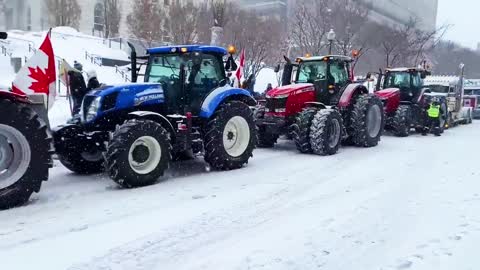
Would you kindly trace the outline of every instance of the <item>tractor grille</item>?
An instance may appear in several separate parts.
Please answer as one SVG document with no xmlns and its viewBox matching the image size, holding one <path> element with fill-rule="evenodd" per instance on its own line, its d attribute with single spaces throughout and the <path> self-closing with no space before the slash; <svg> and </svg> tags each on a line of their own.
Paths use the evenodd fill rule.
<svg viewBox="0 0 480 270">
<path fill-rule="evenodd" d="M 266 111 L 269 112 L 276 112 L 277 109 L 286 109 L 287 97 L 284 98 L 267 98 L 266 101 Z"/>
</svg>

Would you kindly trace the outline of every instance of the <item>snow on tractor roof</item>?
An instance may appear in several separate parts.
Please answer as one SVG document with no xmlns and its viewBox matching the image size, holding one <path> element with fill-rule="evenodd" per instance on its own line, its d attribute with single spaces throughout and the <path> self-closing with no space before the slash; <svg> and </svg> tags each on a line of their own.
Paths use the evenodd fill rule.
<svg viewBox="0 0 480 270">
<path fill-rule="evenodd" d="M 321 61 L 325 59 L 325 58 L 329 58 L 335 60 L 349 61 L 353 61 L 354 60 L 350 57 L 342 55 L 324 55 L 326 56 L 321 56 L 303 57 L 299 57 L 298 56 L 297 61 L 303 62 L 314 61 Z"/>
<path fill-rule="evenodd" d="M 169 53 L 186 52 L 192 52 L 213 53 L 225 55 L 227 54 L 227 50 L 224 48 L 215 46 L 193 45 L 176 45 L 174 46 L 165 46 L 147 49 L 147 53 L 150 54 L 165 54 Z"/>
<path fill-rule="evenodd" d="M 427 76 L 424 80 L 424 85 L 436 85 L 449 86 L 456 85 L 459 81 L 460 78 L 457 76 Z"/>
</svg>

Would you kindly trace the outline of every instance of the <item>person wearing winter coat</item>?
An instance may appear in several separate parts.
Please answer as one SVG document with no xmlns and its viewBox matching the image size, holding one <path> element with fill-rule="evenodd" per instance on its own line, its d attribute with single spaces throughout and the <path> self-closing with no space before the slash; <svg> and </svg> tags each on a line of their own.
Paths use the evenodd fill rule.
<svg viewBox="0 0 480 270">
<path fill-rule="evenodd" d="M 88 81 L 87 86 L 87 92 L 100 87 L 100 84 L 97 78 L 97 74 L 95 70 L 91 70 L 87 72 Z"/>
<path fill-rule="evenodd" d="M 87 92 L 87 89 L 84 78 L 81 72 L 82 68 L 81 64 L 75 61 L 76 68 L 73 70 L 68 71 L 69 82 L 70 88 L 70 92 L 73 103 L 72 116 L 77 115 L 80 111 L 81 105 L 84 97 Z"/>
<path fill-rule="evenodd" d="M 433 129 L 433 132 L 435 136 L 441 136 L 440 128 L 440 118 L 443 113 L 440 103 L 436 98 L 432 103 L 430 103 L 426 111 L 426 121 L 423 131 L 422 136 L 426 136 L 429 131 Z"/>
</svg>

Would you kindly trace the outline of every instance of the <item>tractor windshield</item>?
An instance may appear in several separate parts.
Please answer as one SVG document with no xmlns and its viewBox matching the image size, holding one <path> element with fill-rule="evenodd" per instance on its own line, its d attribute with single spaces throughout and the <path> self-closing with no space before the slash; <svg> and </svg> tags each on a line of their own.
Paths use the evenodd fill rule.
<svg viewBox="0 0 480 270">
<path fill-rule="evenodd" d="M 323 61 L 313 61 L 311 62 L 304 62 L 300 65 L 296 82 L 299 83 L 313 83 L 318 80 L 326 80 L 327 62 Z"/>
<path fill-rule="evenodd" d="M 389 88 L 409 88 L 410 86 L 411 81 L 411 77 L 410 73 L 406 72 L 389 72 L 385 75 L 384 84 L 384 89 Z"/>
<path fill-rule="evenodd" d="M 348 69 L 344 62 L 338 61 L 306 61 L 301 64 L 299 68 L 296 83 L 313 83 L 320 80 L 327 80 L 327 76 L 330 84 L 339 85 L 345 85 L 349 78 Z M 330 65 L 330 70 L 329 74 L 327 74 L 327 64 Z"/>
<path fill-rule="evenodd" d="M 168 83 L 175 80 L 178 80 L 180 76 L 180 67 L 183 60 L 181 56 L 176 54 L 169 54 L 167 55 L 156 55 L 152 57 L 149 67 L 147 70 L 148 74 L 147 73 L 148 82 L 163 83 Z"/>
</svg>

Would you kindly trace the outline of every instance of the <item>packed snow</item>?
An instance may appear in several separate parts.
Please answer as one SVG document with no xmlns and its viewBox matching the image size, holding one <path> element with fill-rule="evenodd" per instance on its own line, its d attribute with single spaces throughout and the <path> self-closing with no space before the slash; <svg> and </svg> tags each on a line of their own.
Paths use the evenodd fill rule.
<svg viewBox="0 0 480 270">
<path fill-rule="evenodd" d="M 337 155 L 327 157 L 299 154 L 292 142 L 283 140 L 273 149 L 256 149 L 249 165 L 239 170 L 224 172 L 211 171 L 201 158 L 191 161 L 173 163 L 164 178 L 155 185 L 131 190 L 121 189 L 105 175 L 80 176 L 73 174 L 56 161 L 48 182 L 44 182 L 40 194 L 34 194 L 27 205 L 0 212 L 0 269 L 97 270 L 266 269 L 276 270 L 287 269 L 358 269 L 397 270 L 408 269 L 431 270 L 471 270 L 480 268 L 476 247 L 480 239 L 480 170 L 478 164 L 478 150 L 480 146 L 480 122 L 474 124 L 450 129 L 441 137 L 414 135 L 405 139 L 385 135 L 378 147 L 366 149 L 351 147 L 342 148 Z M 61 54 L 63 46 L 74 43 L 82 53 L 104 43 L 82 42 L 81 34 L 70 28 L 54 29 L 64 34 L 53 42 Z M 59 96 L 49 115 L 52 126 L 65 123 L 69 116 L 69 103 L 65 96 Z M 263 92 L 269 82 L 276 86 L 277 77 L 273 70 L 265 69 L 257 80 L 257 92 Z M 97 68 L 101 81 L 121 81 L 116 73 L 85 61 L 84 66 Z M 13 34 L 29 40 L 40 39 L 42 34 L 18 32 Z M 65 48 L 61 57 L 72 61 L 82 57 Z M 67 44 L 57 45 L 62 38 Z"/>
<path fill-rule="evenodd" d="M 480 123 L 448 130 L 442 137 L 413 136 L 408 138 L 385 136 L 378 147 L 369 149 L 343 148 L 336 156 L 324 157 L 299 154 L 291 142 L 283 141 L 274 149 L 267 150 L 257 149 L 251 162 L 243 169 L 226 172 L 209 172 L 202 159 L 173 164 L 166 177 L 156 185 L 132 190 L 119 189 L 106 175 L 85 176 L 74 175 L 56 162 L 49 181 L 43 185 L 41 193 L 34 195 L 27 206 L 0 212 L 0 260 L 4 269 L 149 269 L 355 269 L 479 269 L 475 246 L 480 239 L 480 183 L 476 149 L 480 149 Z"/>
</svg>

